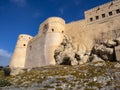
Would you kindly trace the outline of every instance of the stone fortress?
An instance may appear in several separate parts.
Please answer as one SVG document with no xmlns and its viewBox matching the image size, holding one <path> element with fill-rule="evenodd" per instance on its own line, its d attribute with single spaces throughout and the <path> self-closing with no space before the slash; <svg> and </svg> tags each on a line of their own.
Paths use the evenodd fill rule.
<svg viewBox="0 0 120 90">
<path fill-rule="evenodd" d="M 38 33 L 35 37 L 33 37 L 29 35 L 23 34 L 19 35 L 17 43 L 13 54 L 11 59 L 10 66 L 12 68 L 27 68 L 38 67 L 48 65 L 55 65 L 56 63 L 54 57 L 54 53 L 55 49 L 59 46 L 62 41 L 64 37 L 64 35 L 67 35 L 71 37 L 74 44 L 76 44 L 80 51 L 90 52 L 95 42 L 96 37 L 97 39 L 101 37 L 101 34 L 106 33 L 108 34 L 103 37 L 106 39 L 110 39 L 111 37 L 115 37 L 115 34 L 112 33 L 113 30 L 117 30 L 120 29 L 120 0 L 114 0 L 103 5 L 99 6 L 96 7 L 87 11 L 85 11 L 85 19 L 69 23 L 66 24 L 64 20 L 62 18 L 58 17 L 51 17 L 46 20 L 40 25 Z"/>
</svg>

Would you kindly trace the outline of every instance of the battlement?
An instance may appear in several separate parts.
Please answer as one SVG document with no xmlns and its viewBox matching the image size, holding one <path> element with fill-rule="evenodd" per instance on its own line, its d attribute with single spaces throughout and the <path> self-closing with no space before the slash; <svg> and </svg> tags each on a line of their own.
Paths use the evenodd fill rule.
<svg viewBox="0 0 120 90">
<path fill-rule="evenodd" d="M 42 33 L 40 34 L 47 32 L 47 33 L 52 32 L 61 32 L 59 33 L 64 32 L 65 28 L 65 22 L 62 18 L 58 17 L 51 17 L 49 18 L 42 23 L 39 28 L 39 32 L 37 33 Z"/>
<path fill-rule="evenodd" d="M 20 34 L 18 37 L 18 42 L 17 40 L 16 48 L 26 48 L 28 43 L 33 37 L 29 35 L 25 34 Z"/>
<path fill-rule="evenodd" d="M 87 11 L 85 11 L 85 18 L 88 24 L 89 23 L 93 23 L 97 21 L 104 20 L 104 19 L 119 15 L 120 13 L 120 0 L 116 0 L 112 1 L 108 3 L 101 5 Z"/>
<path fill-rule="evenodd" d="M 28 41 L 32 39 L 33 37 L 29 35 L 25 34 L 20 34 L 18 38 L 18 40 Z"/>
</svg>

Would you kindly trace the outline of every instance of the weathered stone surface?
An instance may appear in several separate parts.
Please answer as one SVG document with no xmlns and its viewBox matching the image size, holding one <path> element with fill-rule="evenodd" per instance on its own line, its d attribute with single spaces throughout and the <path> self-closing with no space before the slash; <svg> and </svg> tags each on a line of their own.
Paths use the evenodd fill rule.
<svg viewBox="0 0 120 90">
<path fill-rule="evenodd" d="M 96 44 L 93 49 L 93 53 L 97 55 L 103 59 L 106 60 L 113 60 L 113 55 L 114 51 L 113 53 L 113 48 L 108 48 L 103 45 L 100 45 Z"/>
<path fill-rule="evenodd" d="M 120 37 L 116 38 L 115 40 L 119 46 L 120 44 Z"/>
<path fill-rule="evenodd" d="M 87 55 L 83 56 L 79 62 L 79 64 L 84 64 L 88 61 L 89 57 L 90 56 Z"/>
<path fill-rule="evenodd" d="M 71 61 L 71 65 L 78 65 L 78 61 L 74 59 L 74 60 Z"/>
<path fill-rule="evenodd" d="M 96 62 L 106 62 L 100 58 L 96 55 L 93 55 L 93 59 L 91 60 L 93 63 Z"/>
<path fill-rule="evenodd" d="M 67 36 L 65 36 L 62 43 L 61 44 L 55 51 L 55 55 L 54 55 L 56 62 L 56 64 L 60 64 L 61 66 L 61 64 L 66 65 L 75 65 L 82 64 L 86 63 L 89 57 L 88 55 L 85 55 L 86 51 L 85 53 L 86 49 L 83 50 L 83 52 L 80 48 L 79 50 L 79 44 L 78 46 L 74 44 L 73 43 L 71 38 Z"/>
<path fill-rule="evenodd" d="M 22 68 L 11 68 L 11 72 L 10 75 L 17 76 L 15 75 L 21 74 L 25 72 Z"/>
<path fill-rule="evenodd" d="M 105 66 L 106 65 L 104 60 L 103 60 L 96 55 L 93 55 L 93 61 L 92 59 L 93 66 L 97 66 L 95 67 L 101 66 Z"/>
<path fill-rule="evenodd" d="M 115 46 L 115 51 L 116 59 L 119 63 L 120 61 L 120 45 L 116 47 Z"/>
<path fill-rule="evenodd" d="M 118 43 L 112 40 L 106 40 L 102 43 L 106 45 L 104 46 L 111 47 L 109 48 L 114 47 L 117 45 L 117 44 Z"/>
<path fill-rule="evenodd" d="M 116 68 L 120 68 L 120 63 L 118 63 L 113 66 Z"/>
<path fill-rule="evenodd" d="M 61 44 L 55 51 L 55 55 L 54 55 L 56 62 L 56 64 L 60 64 L 61 66 L 61 64 L 66 65 L 77 65 L 78 63 L 75 57 L 76 48 L 75 47 L 72 43 L 72 41 L 70 37 L 66 36 L 65 36 Z"/>
</svg>

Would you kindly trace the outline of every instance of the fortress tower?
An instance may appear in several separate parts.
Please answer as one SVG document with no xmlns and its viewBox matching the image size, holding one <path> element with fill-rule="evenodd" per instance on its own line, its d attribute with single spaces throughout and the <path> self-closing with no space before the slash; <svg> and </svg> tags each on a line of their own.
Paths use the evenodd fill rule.
<svg viewBox="0 0 120 90">
<path fill-rule="evenodd" d="M 14 50 L 14 52 L 11 59 L 10 66 L 12 68 L 24 68 L 26 55 L 26 51 L 28 42 L 33 38 L 29 35 L 23 34 L 21 34 L 20 36 L 19 34 L 18 40 L 16 46 Z"/>
<path fill-rule="evenodd" d="M 46 20 L 41 24 L 37 35 L 31 40 L 30 41 L 28 44 L 27 51 L 26 60 L 25 67 L 27 68 L 34 67 L 38 67 L 48 65 L 55 65 L 56 63 L 55 64 L 54 53 L 55 49 L 59 46 L 63 39 L 64 34 L 65 30 L 65 22 L 62 18 L 56 17 L 52 17 L 50 18 L 49 18 Z"/>
<path fill-rule="evenodd" d="M 44 23 L 43 33 L 45 29 L 46 33 L 45 46 L 45 56 L 46 64 L 48 65 L 52 64 L 53 65 L 57 64 L 55 63 L 54 54 L 55 49 L 59 46 L 63 39 L 64 34 L 65 30 L 65 22 L 62 18 L 54 17 L 50 17 L 52 18 L 48 18 L 45 23 L 46 23 L 45 25 Z M 47 28 L 46 27 L 47 24 Z"/>
</svg>

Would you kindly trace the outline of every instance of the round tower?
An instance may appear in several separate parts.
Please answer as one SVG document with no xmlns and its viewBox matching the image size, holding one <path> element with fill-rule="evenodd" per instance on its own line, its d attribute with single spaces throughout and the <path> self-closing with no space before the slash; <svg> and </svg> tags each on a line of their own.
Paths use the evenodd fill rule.
<svg viewBox="0 0 120 90">
<path fill-rule="evenodd" d="M 10 67 L 13 68 L 24 68 L 25 61 L 26 55 L 26 51 L 28 42 L 32 39 L 32 36 L 24 34 L 20 34 L 22 35 L 19 35 L 16 45 L 15 50 L 14 48 L 14 52 L 11 59 L 10 63 Z"/>
<path fill-rule="evenodd" d="M 65 22 L 62 18 L 56 17 L 50 17 L 52 18 L 48 18 L 44 23 L 43 28 L 41 32 L 41 33 L 45 34 L 45 47 L 44 45 L 45 49 L 44 48 L 45 52 L 44 50 L 45 54 L 45 57 L 46 65 L 51 65 L 49 64 L 55 65 L 56 63 L 54 57 L 54 53 L 55 49 L 59 46 L 63 39 L 65 30 Z"/>
</svg>

